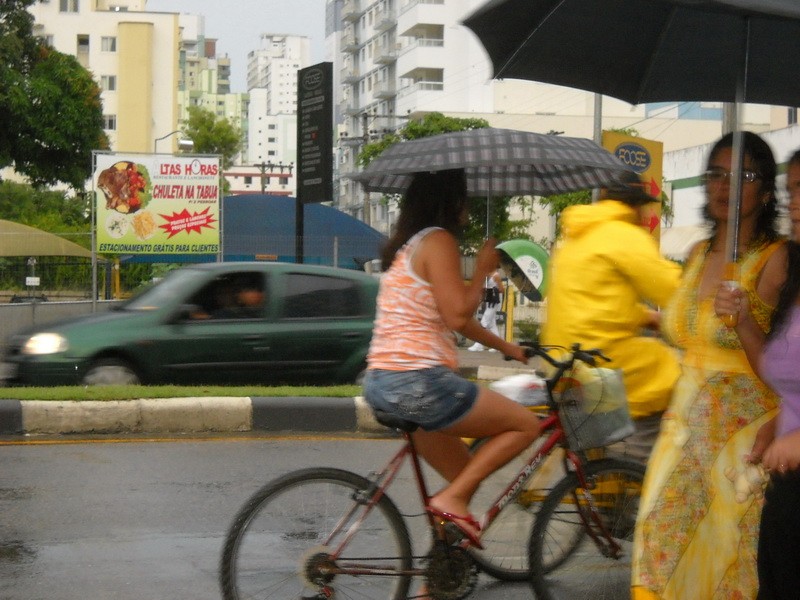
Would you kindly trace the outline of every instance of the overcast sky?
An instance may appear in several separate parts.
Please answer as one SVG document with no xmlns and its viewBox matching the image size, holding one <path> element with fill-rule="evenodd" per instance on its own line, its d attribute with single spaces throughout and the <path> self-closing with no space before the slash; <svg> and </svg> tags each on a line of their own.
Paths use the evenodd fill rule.
<svg viewBox="0 0 800 600">
<path fill-rule="evenodd" d="M 147 0 L 147 10 L 205 15 L 205 37 L 217 39 L 217 55 L 228 55 L 231 59 L 231 92 L 246 92 L 247 53 L 258 47 L 260 33 L 305 35 L 311 39 L 311 63 L 315 64 L 324 60 L 324 40 L 325 0 Z"/>
</svg>

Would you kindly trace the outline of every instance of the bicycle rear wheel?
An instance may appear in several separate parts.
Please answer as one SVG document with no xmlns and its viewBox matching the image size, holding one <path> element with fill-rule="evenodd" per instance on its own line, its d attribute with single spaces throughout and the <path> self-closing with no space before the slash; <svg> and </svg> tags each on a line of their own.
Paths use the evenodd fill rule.
<svg viewBox="0 0 800 600">
<path fill-rule="evenodd" d="M 531 581 L 537 600 L 567 600 L 618 598 L 629 598 L 631 558 L 634 528 L 644 474 L 644 466 L 634 462 L 611 459 L 601 459 L 586 463 L 587 489 L 583 490 L 576 474 L 570 473 L 554 488 L 543 503 L 532 531 L 529 545 Z M 571 543 L 582 530 L 580 542 L 565 560 L 554 566 L 552 556 L 564 556 L 564 545 Z M 619 548 L 615 558 L 612 553 L 606 531 Z M 593 515 L 592 503 L 597 509 Z M 595 515 L 601 524 L 594 521 Z"/>
<path fill-rule="evenodd" d="M 412 565 L 411 546 L 405 522 L 393 502 L 384 495 L 370 511 L 366 510 L 373 493 L 373 484 L 359 475 L 337 469 L 315 468 L 291 473 L 268 484 L 251 497 L 236 516 L 226 537 L 220 565 L 220 582 L 225 600 L 288 600 L 322 598 L 332 592 L 337 599 L 401 600 L 406 598 L 411 578 L 408 572 Z M 343 542 L 341 553 L 334 554 Z"/>
</svg>

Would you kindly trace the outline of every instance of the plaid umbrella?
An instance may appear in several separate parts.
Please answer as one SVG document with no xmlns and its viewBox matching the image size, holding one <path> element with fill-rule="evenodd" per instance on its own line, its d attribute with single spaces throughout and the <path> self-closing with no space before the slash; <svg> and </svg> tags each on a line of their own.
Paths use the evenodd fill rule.
<svg viewBox="0 0 800 600">
<path fill-rule="evenodd" d="M 617 179 L 620 173 L 630 169 L 613 155 L 588 139 L 546 135 L 529 132 L 492 128 L 484 128 L 443 134 L 395 144 L 387 149 L 364 170 L 352 178 L 363 183 L 367 191 L 391 193 L 403 193 L 409 185 L 414 173 L 462 168 L 466 171 L 468 195 L 480 197 L 522 195 L 548 195 L 604 186 Z"/>
</svg>

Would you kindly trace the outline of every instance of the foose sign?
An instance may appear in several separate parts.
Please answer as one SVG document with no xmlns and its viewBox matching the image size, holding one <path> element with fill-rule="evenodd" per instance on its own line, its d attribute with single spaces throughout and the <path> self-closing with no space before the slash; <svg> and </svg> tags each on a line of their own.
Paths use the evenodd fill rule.
<svg viewBox="0 0 800 600">
<path fill-rule="evenodd" d="M 638 144 L 629 142 L 620 145 L 615 148 L 614 153 L 623 163 L 629 166 L 638 173 L 642 173 L 648 170 L 651 165 L 652 160 L 649 150 Z"/>
</svg>

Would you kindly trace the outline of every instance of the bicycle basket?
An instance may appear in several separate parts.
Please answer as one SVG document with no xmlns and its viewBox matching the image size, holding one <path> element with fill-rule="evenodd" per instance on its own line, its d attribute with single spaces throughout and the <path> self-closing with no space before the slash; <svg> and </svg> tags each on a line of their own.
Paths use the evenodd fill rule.
<svg viewBox="0 0 800 600">
<path fill-rule="evenodd" d="M 557 397 L 561 422 L 565 431 L 569 447 L 574 450 L 583 450 L 605 446 L 623 439 L 633 433 L 635 429 L 630 415 L 621 371 L 603 368 L 595 368 L 577 364 L 568 377 L 564 376 L 559 384 Z"/>
</svg>

